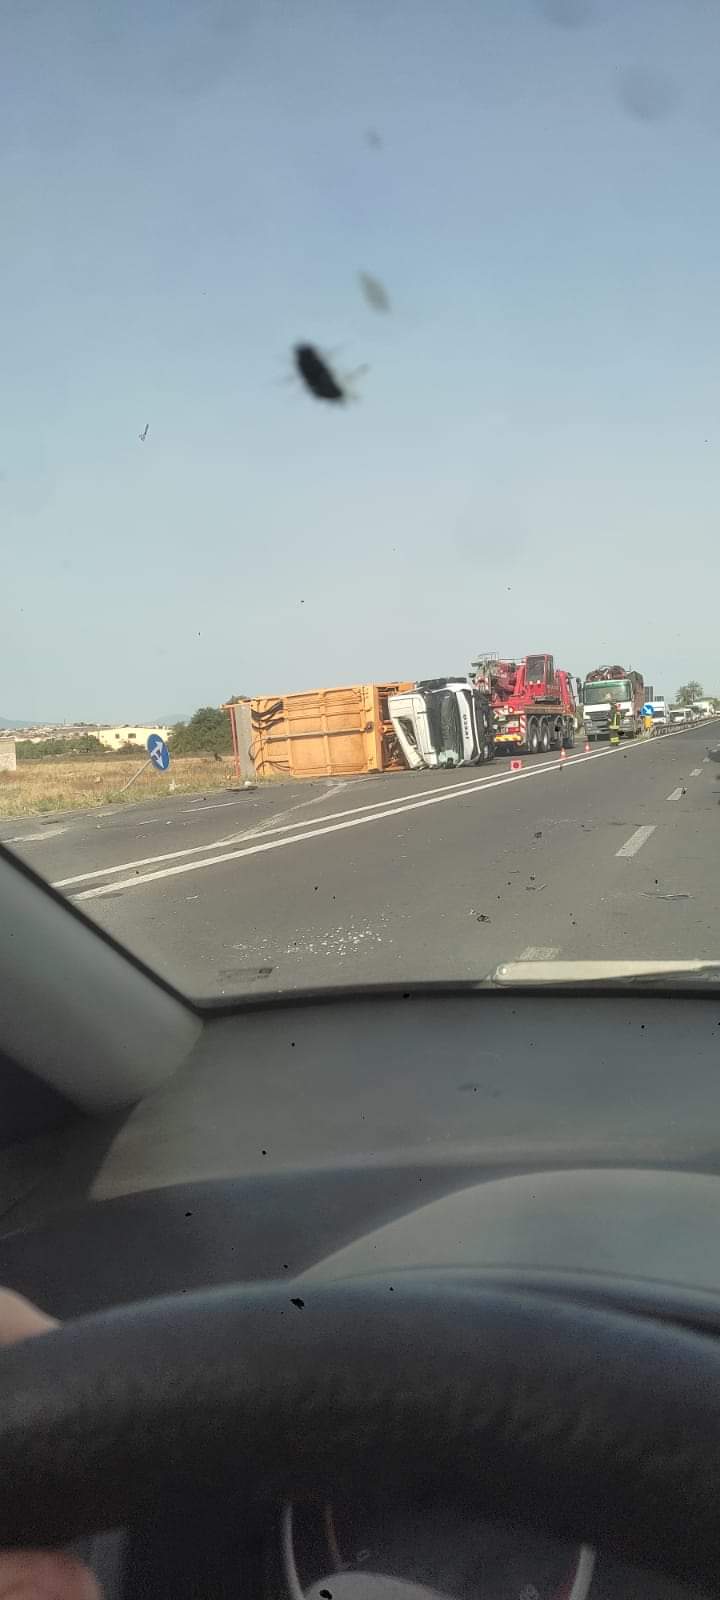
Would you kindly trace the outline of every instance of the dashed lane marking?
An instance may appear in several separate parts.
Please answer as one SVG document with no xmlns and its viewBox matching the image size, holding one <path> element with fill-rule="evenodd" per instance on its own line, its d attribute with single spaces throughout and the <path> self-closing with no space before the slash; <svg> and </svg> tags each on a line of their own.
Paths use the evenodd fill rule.
<svg viewBox="0 0 720 1600">
<path fill-rule="evenodd" d="M 624 844 L 616 853 L 617 857 L 627 858 L 635 856 L 655 830 L 656 825 L 644 825 L 637 828 Z"/>
<path fill-rule="evenodd" d="M 210 803 L 198 806 L 194 806 L 187 808 L 183 808 L 182 814 L 193 814 L 214 809 L 220 809 L 239 804 L 240 802 L 236 800 L 231 801 Z"/>
<path fill-rule="evenodd" d="M 518 959 L 521 961 L 551 961 L 557 958 L 560 952 L 559 947 L 528 946 L 522 952 Z"/>
<path fill-rule="evenodd" d="M 682 797 L 683 790 L 682 786 L 679 786 L 666 797 L 668 801 L 675 801 Z"/>
</svg>

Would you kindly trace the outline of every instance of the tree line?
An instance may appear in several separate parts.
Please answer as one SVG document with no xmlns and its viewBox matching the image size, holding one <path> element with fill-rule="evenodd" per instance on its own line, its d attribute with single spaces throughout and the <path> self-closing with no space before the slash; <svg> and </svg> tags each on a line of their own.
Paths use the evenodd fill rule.
<svg viewBox="0 0 720 1600">
<path fill-rule="evenodd" d="M 684 706 L 689 706 L 698 701 L 704 699 L 712 700 L 715 705 L 719 697 L 711 695 L 705 695 L 702 685 L 698 680 L 691 680 L 685 684 L 680 686 L 677 691 L 675 703 Z"/>
<path fill-rule="evenodd" d="M 230 753 L 232 748 L 229 714 L 218 707 L 205 706 L 197 709 L 187 723 L 180 723 L 174 726 L 169 737 L 170 754 L 177 756 L 210 754 L 219 755 Z"/>
<path fill-rule="evenodd" d="M 177 756 L 225 755 L 231 753 L 232 745 L 228 713 L 219 708 L 207 706 L 197 709 L 188 722 L 176 724 L 170 731 L 168 740 L 171 754 Z M 22 740 L 16 742 L 16 756 L 19 761 L 52 758 L 66 759 L 87 757 L 142 755 L 145 751 L 136 743 L 126 744 L 117 751 L 109 751 L 94 734 L 84 733 L 67 738 L 51 737 L 40 741 Z"/>
</svg>

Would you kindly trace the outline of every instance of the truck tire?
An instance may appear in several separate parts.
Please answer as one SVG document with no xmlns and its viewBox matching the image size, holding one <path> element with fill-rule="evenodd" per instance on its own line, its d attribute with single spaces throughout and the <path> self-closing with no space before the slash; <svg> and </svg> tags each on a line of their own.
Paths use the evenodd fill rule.
<svg viewBox="0 0 720 1600">
<path fill-rule="evenodd" d="M 538 753 L 539 745 L 539 734 L 537 721 L 533 718 L 529 720 L 527 728 L 527 749 L 530 754 L 534 754 Z"/>
<path fill-rule="evenodd" d="M 542 753 L 547 753 L 550 747 L 550 734 L 549 725 L 547 719 L 542 719 L 540 724 L 539 737 L 539 745 Z"/>
</svg>

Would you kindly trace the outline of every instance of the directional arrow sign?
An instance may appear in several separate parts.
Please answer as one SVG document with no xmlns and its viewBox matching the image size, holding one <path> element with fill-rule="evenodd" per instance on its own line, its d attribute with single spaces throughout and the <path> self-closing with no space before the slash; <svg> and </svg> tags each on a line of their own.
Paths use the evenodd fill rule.
<svg viewBox="0 0 720 1600">
<path fill-rule="evenodd" d="M 146 745 L 150 759 L 159 771 L 167 771 L 170 764 L 170 754 L 167 744 L 158 733 L 149 734 Z"/>
</svg>

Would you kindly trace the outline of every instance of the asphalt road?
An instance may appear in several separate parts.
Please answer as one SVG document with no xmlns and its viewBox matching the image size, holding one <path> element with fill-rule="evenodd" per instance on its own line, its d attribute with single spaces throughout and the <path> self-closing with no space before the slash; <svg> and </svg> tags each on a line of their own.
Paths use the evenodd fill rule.
<svg viewBox="0 0 720 1600">
<path fill-rule="evenodd" d="M 204 996 L 370 982 L 480 978 L 504 960 L 719 957 L 720 943 L 718 767 L 707 762 L 704 749 L 718 738 L 717 722 L 613 749 L 605 745 L 559 757 L 525 758 L 517 775 L 503 756 L 490 767 L 439 773 L 407 773 L 316 784 L 285 784 L 247 792 L 159 798 L 158 802 L 53 820 L 0 824 L 0 838 L 77 902 L 88 914 L 187 993 Z"/>
</svg>

